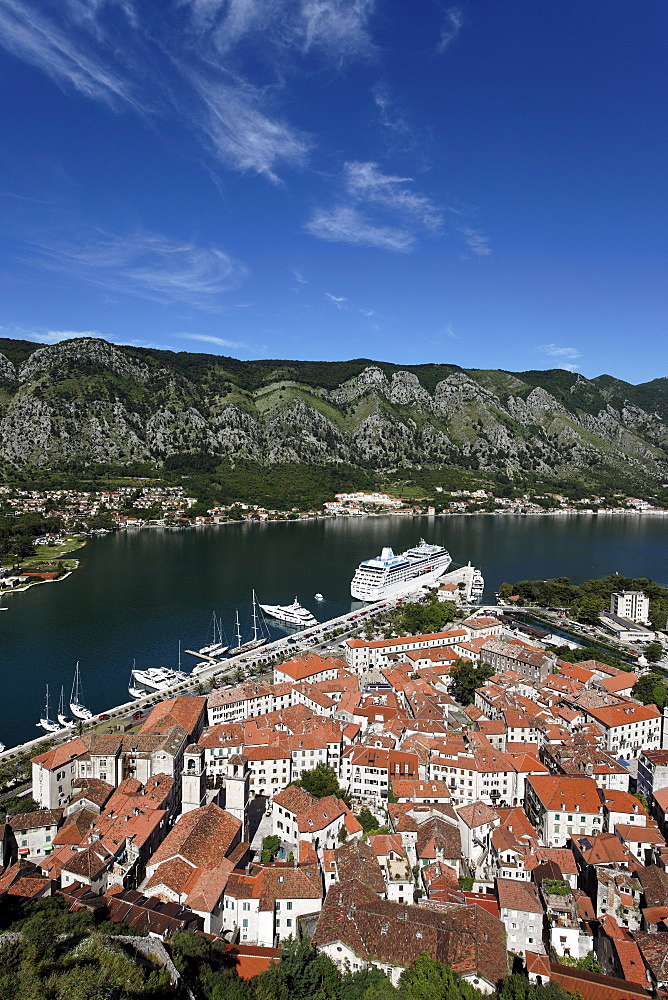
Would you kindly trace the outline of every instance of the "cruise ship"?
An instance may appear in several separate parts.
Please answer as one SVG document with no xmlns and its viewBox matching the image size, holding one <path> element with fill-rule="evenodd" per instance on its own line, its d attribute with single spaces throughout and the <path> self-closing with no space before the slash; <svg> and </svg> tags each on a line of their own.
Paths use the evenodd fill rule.
<svg viewBox="0 0 668 1000">
<path fill-rule="evenodd" d="M 398 555 L 394 554 L 392 549 L 388 547 L 383 548 L 381 555 L 365 561 L 360 564 L 354 575 L 351 585 L 351 596 L 355 599 L 367 602 L 372 602 L 399 595 L 414 589 L 420 585 L 430 585 L 446 572 L 452 560 L 447 550 L 441 546 L 428 544 L 422 539 L 418 545 Z"/>
<path fill-rule="evenodd" d="M 272 618 L 298 628 L 307 628 L 316 626 L 318 623 L 317 619 L 306 609 L 299 604 L 296 596 L 293 604 L 286 606 L 279 606 L 259 605 L 263 612 Z"/>
</svg>

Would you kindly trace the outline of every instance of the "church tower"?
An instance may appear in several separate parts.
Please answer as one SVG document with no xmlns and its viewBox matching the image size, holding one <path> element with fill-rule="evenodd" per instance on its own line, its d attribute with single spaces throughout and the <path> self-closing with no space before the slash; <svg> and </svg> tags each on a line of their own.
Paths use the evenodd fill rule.
<svg viewBox="0 0 668 1000">
<path fill-rule="evenodd" d="M 197 744 L 191 744 L 184 750 L 183 767 L 181 780 L 182 786 L 182 802 L 181 815 L 189 812 L 205 804 L 206 798 L 206 772 L 204 762 L 204 750 Z"/>
<path fill-rule="evenodd" d="M 250 771 L 248 758 L 241 754 L 237 754 L 230 757 L 227 763 L 227 772 L 225 782 L 225 810 L 229 812 L 242 822 L 242 838 L 246 841 L 248 832 L 248 806 L 250 795 Z"/>
</svg>

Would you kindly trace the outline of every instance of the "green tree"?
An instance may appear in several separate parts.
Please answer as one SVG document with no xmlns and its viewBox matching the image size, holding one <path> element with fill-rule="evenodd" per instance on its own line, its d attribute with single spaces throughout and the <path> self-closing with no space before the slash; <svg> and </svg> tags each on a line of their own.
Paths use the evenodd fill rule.
<svg viewBox="0 0 668 1000">
<path fill-rule="evenodd" d="M 409 1000 L 465 1000 L 482 1000 L 483 994 L 462 980 L 449 966 L 430 957 L 427 953 L 422 953 L 411 966 L 402 973 L 399 982 L 399 992 L 402 999 Z"/>
<path fill-rule="evenodd" d="M 273 861 L 280 849 L 281 843 L 280 837 L 277 835 L 271 835 L 264 838 L 262 842 L 262 847 L 261 858 L 262 862 L 267 863 Z"/>
<path fill-rule="evenodd" d="M 666 681 L 662 674 L 652 671 L 639 679 L 634 686 L 632 690 L 633 697 L 644 704 L 654 704 L 662 711 L 665 706 L 668 692 Z"/>
<path fill-rule="evenodd" d="M 378 822 L 369 809 L 364 807 L 357 816 L 358 821 L 362 827 L 365 833 L 367 833 L 371 830 L 377 828 Z"/>
<path fill-rule="evenodd" d="M 659 642 L 653 642 L 648 644 L 645 650 L 645 658 L 651 663 L 657 663 L 663 658 L 663 645 Z"/>
<path fill-rule="evenodd" d="M 450 674 L 452 681 L 452 693 L 455 700 L 460 704 L 464 706 L 471 704 L 474 700 L 476 689 L 485 685 L 494 672 L 491 666 L 486 663 L 474 664 L 471 660 L 456 660 Z"/>
<path fill-rule="evenodd" d="M 299 786 L 317 798 L 321 798 L 331 795 L 346 801 L 348 796 L 339 786 L 337 774 L 331 766 L 320 763 L 314 769 L 303 771 L 299 780 L 292 782 L 292 784 Z"/>
</svg>

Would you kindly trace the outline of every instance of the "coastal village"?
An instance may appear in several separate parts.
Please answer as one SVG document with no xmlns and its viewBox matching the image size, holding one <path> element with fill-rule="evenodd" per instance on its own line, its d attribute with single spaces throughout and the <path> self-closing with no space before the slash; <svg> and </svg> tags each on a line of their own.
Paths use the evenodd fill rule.
<svg viewBox="0 0 668 1000">
<path fill-rule="evenodd" d="M 171 697 L 154 705 L 133 731 L 83 733 L 32 758 L 32 793 L 37 810 L 8 817 L 3 833 L 0 895 L 31 900 L 58 895 L 72 911 L 84 908 L 160 941 L 185 928 L 215 936 L 234 948 L 240 967 L 260 971 L 278 960 L 287 941 L 307 938 L 342 971 L 376 967 L 397 983 L 403 971 L 423 954 L 448 965 L 481 993 L 492 993 L 508 974 L 519 971 L 533 983 L 554 983 L 586 1000 L 649 997 L 668 989 L 668 714 L 631 696 L 639 675 L 595 660 L 571 663 L 494 611 L 471 609 L 452 626 L 436 633 L 346 638 L 335 657 L 309 651 L 273 666 L 273 675 L 212 689 L 208 695 Z M 647 602 L 643 594 L 614 594 L 610 612 L 633 628 L 646 628 Z M 461 674 L 474 684 L 466 697 Z"/>
<path fill-rule="evenodd" d="M 520 514 L 625 512 L 667 514 L 668 510 L 638 498 L 620 495 L 611 503 L 605 503 L 602 497 L 593 495 L 574 502 L 559 493 L 549 493 L 512 499 L 496 495 L 491 489 L 445 491 L 440 487 L 435 488 L 437 500 L 415 501 L 381 492 L 340 493 L 317 509 L 284 511 L 267 508 L 257 504 L 239 502 L 209 509 L 204 513 L 192 516 L 190 511 L 198 502 L 179 486 L 156 485 L 152 486 L 122 486 L 106 491 L 82 491 L 69 489 L 37 490 L 0 486 L 0 515 L 14 517 L 29 514 L 59 517 L 68 530 L 86 530 L 90 522 L 97 518 L 107 518 L 110 527 L 123 528 L 219 522 L 229 520 L 263 520 L 290 517 L 388 515 L 488 513 Z"/>
</svg>

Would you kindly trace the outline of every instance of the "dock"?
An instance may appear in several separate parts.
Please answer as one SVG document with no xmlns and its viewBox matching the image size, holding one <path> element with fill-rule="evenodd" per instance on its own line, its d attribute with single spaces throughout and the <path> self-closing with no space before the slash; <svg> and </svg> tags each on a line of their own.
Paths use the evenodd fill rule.
<svg viewBox="0 0 668 1000">
<path fill-rule="evenodd" d="M 362 605 L 358 608 L 312 627 L 278 639 L 243 655 L 234 656 L 234 649 L 230 650 L 230 656 L 219 661 L 197 653 L 192 654 L 203 660 L 210 660 L 209 666 L 161 691 L 147 692 L 146 696 L 103 710 L 82 724 L 81 731 L 83 735 L 104 722 L 112 723 L 124 720 L 137 711 L 152 707 L 159 702 L 178 695 L 195 695 L 201 693 L 205 684 L 214 680 L 218 683 L 234 683 L 236 671 L 241 667 L 246 670 L 259 666 L 268 665 L 280 656 L 297 655 L 305 646 L 310 647 L 322 640 L 324 635 L 333 629 L 350 627 L 350 631 L 364 624 L 366 619 L 395 605 L 397 596 L 380 601 Z M 78 724 L 74 723 L 52 734 L 45 732 L 33 739 L 6 749 L 0 753 L 0 762 L 10 762 L 16 757 L 38 749 L 43 751 L 75 738 L 79 732 Z M 420 590 L 420 585 L 404 593 L 399 598 Z M 309 636 L 308 640 L 303 640 L 303 632 Z"/>
</svg>

